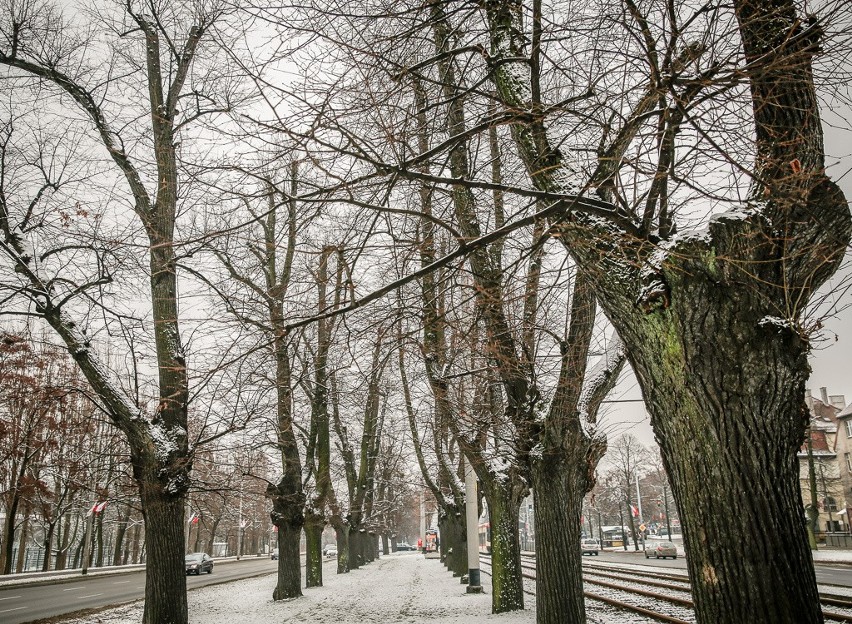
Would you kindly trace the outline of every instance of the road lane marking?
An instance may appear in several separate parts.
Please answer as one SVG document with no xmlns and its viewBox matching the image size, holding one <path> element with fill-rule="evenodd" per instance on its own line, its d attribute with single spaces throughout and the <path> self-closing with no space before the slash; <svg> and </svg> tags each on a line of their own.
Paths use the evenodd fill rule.
<svg viewBox="0 0 852 624">
<path fill-rule="evenodd" d="M 18 610 L 24 609 L 26 607 L 16 607 L 18 608 L 13 608 L 4 610 L 0 610 L 0 613 L 5 613 Z"/>
<path fill-rule="evenodd" d="M 5 600 L 13 599 L 22 597 L 19 595 L 17 596 L 12 596 L 1 598 L 0 597 L 0 601 Z"/>
<path fill-rule="evenodd" d="M 79 596 L 78 599 L 83 599 L 100 596 L 104 594 L 102 593 L 98 593 L 96 594 L 89 595 L 83 596 Z"/>
<path fill-rule="evenodd" d="M 75 587 L 64 589 L 61 591 L 73 591 L 77 590 L 82 589 L 82 586 L 79 586 Z"/>
<path fill-rule="evenodd" d="M 112 584 L 126 584 L 132 582 L 130 581 L 123 581 L 119 582 L 115 582 Z"/>
</svg>

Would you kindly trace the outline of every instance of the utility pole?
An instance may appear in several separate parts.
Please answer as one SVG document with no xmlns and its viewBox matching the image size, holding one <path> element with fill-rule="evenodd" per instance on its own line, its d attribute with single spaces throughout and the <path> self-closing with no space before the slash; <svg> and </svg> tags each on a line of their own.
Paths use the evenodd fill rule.
<svg viewBox="0 0 852 624">
<path fill-rule="evenodd" d="M 644 518 L 642 508 L 641 497 L 640 493 L 639 484 L 638 471 L 635 474 L 635 482 L 637 501 L 637 505 L 638 507 L 640 524 L 644 524 Z"/>
<path fill-rule="evenodd" d="M 466 468 L 465 477 L 466 519 L 466 529 L 468 564 L 468 585 L 465 593 L 482 593 L 483 589 L 481 585 L 480 576 L 478 540 L 478 503 L 476 474 L 470 461 L 465 459 Z"/>
<path fill-rule="evenodd" d="M 421 552 L 425 554 L 426 544 L 426 523 L 425 500 L 424 490 L 421 487 L 420 498 L 420 534 L 419 543 Z"/>
</svg>

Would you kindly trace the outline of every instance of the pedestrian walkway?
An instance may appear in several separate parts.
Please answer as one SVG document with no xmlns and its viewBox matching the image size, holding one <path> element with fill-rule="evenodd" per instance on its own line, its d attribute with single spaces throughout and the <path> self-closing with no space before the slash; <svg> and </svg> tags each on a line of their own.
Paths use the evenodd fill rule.
<svg viewBox="0 0 852 624">
<path fill-rule="evenodd" d="M 496 615 L 491 615 L 491 590 L 490 577 L 483 575 L 484 594 L 466 594 L 464 585 L 450 574 L 439 560 L 428 559 L 416 552 L 400 552 L 384 556 L 362 568 L 343 575 L 324 572 L 324 587 L 303 589 L 304 596 L 298 599 L 274 602 L 271 598 L 275 583 L 275 575 L 267 576 L 193 590 L 188 593 L 190 620 L 191 624 L 261 624 L 265 622 L 293 622 L 338 624 L 439 622 L 449 624 L 493 623 L 508 624 L 534 624 L 534 598 L 529 595 L 526 611 Z M 138 602 L 122 607 L 114 608 L 86 618 L 64 620 L 62 624 L 133 624 L 142 620 L 142 603 Z"/>
</svg>

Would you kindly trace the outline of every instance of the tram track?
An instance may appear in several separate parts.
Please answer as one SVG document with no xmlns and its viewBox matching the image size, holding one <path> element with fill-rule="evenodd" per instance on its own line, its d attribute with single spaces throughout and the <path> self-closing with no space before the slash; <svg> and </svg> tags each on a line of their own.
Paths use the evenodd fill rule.
<svg viewBox="0 0 852 624">
<path fill-rule="evenodd" d="M 688 577 L 683 574 L 673 574 L 657 572 L 645 572 L 632 568 L 615 565 L 589 563 L 583 562 L 583 577 L 584 585 L 592 585 L 616 592 L 621 592 L 636 598 L 628 598 L 605 596 L 598 593 L 584 590 L 584 596 L 588 599 L 598 601 L 620 609 L 644 615 L 654 620 L 674 624 L 692 624 L 694 619 L 689 620 L 682 617 L 683 613 L 673 614 L 670 609 L 693 611 L 695 605 L 691 599 L 691 588 Z M 837 622 L 852 623 L 852 597 L 821 593 L 820 600 L 826 622 Z M 523 555 L 521 565 L 523 578 L 528 581 L 535 582 L 535 556 Z M 490 576 L 490 556 L 481 552 L 481 559 L 489 568 L 482 571 Z M 650 609 L 648 604 L 635 604 L 644 599 L 658 602 L 669 607 L 657 605 Z M 644 589 L 649 587 L 670 592 L 679 592 L 690 597 L 685 597 Z M 825 607 L 841 608 L 849 612 L 843 613 L 826 609 Z M 525 587 L 524 592 L 530 595 L 536 594 Z M 641 584 L 642 588 L 629 586 Z"/>
</svg>

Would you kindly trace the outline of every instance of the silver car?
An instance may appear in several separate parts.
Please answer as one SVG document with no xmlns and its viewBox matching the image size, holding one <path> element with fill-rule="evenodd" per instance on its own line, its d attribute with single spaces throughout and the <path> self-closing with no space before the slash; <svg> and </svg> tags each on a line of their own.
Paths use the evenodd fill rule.
<svg viewBox="0 0 852 624">
<path fill-rule="evenodd" d="M 586 555 L 586 554 L 598 556 L 600 549 L 600 545 L 596 539 L 582 539 L 581 542 L 581 549 L 582 555 Z"/>
<path fill-rule="evenodd" d="M 668 541 L 664 541 L 651 545 L 646 545 L 645 552 L 645 558 L 647 559 L 653 556 L 657 559 L 670 557 L 676 560 L 677 556 L 677 549 L 674 543 Z"/>
</svg>

